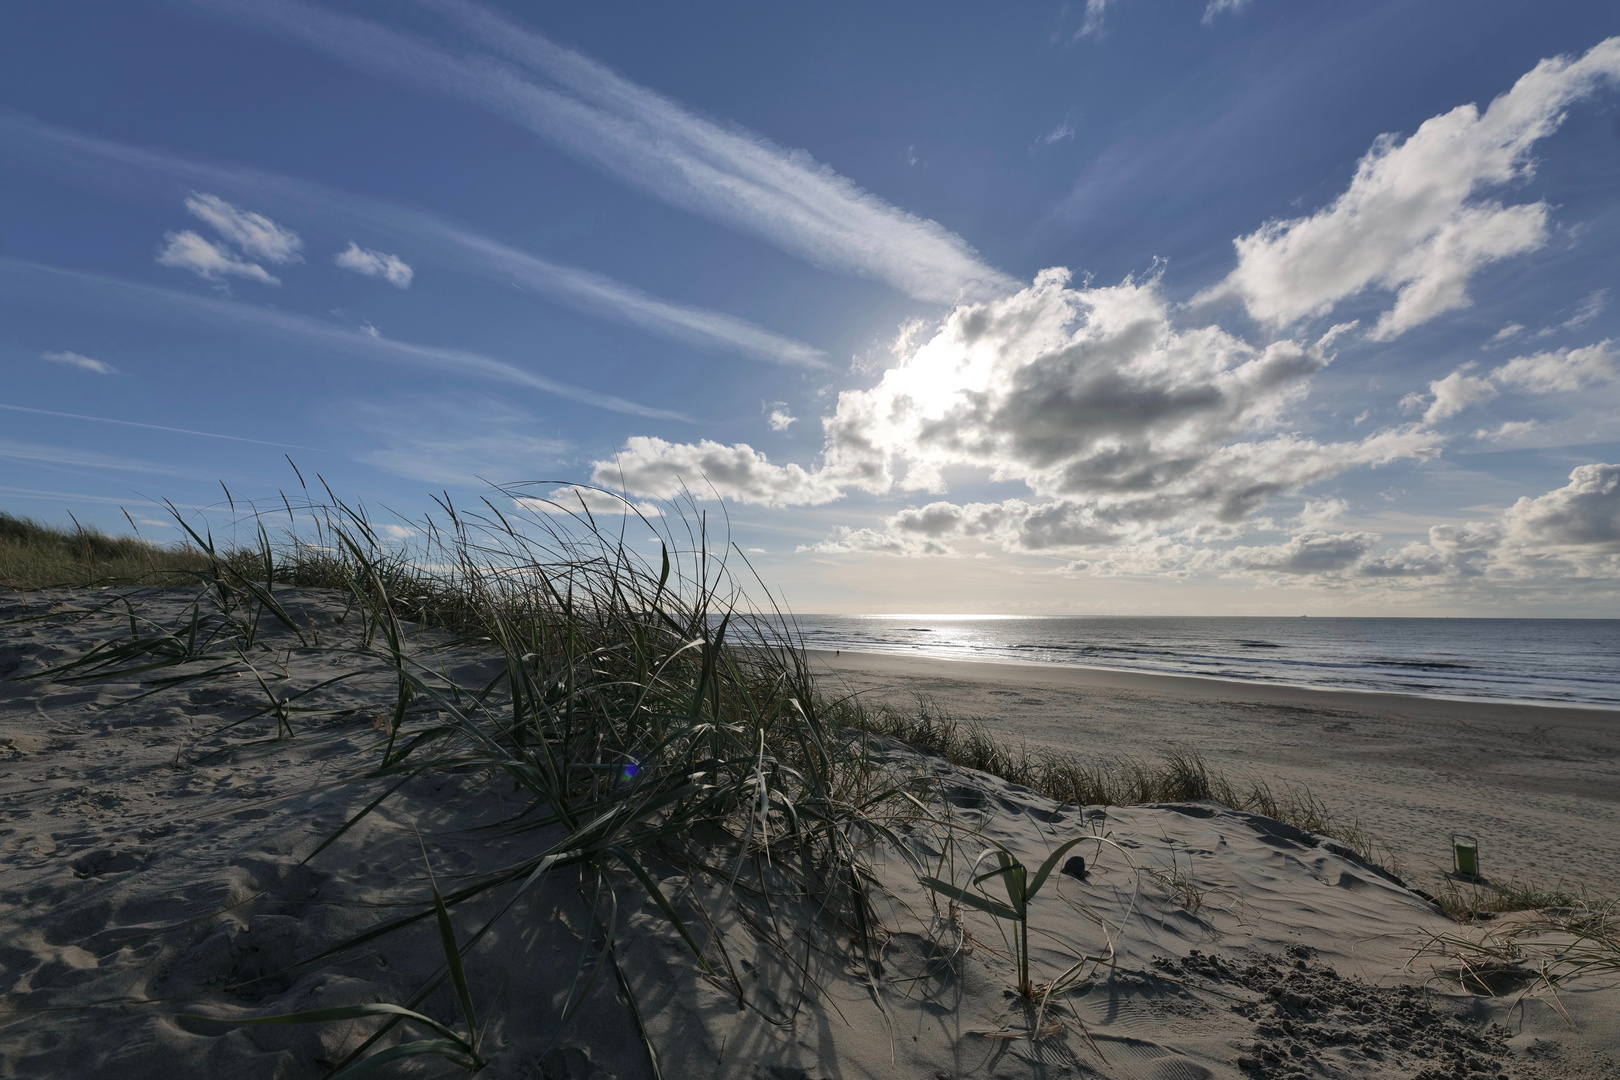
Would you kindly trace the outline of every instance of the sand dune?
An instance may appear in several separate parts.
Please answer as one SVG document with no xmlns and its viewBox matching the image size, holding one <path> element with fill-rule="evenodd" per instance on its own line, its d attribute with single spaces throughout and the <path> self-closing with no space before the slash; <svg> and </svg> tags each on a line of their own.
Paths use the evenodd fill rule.
<svg viewBox="0 0 1620 1080">
<path fill-rule="evenodd" d="M 618 955 L 666 1077 L 1113 1077 L 1164 1080 L 1253 1076 L 1394 1077 L 1612 1077 L 1620 1052 L 1620 985 L 1595 979 L 1563 990 L 1574 1032 L 1539 998 L 1519 1003 L 1470 993 L 1412 954 L 1431 935 L 1458 929 L 1421 898 L 1323 838 L 1211 804 L 1110 808 L 1069 806 L 879 739 L 871 752 L 897 776 L 931 775 L 927 809 L 903 826 L 901 849 L 872 852 L 883 951 L 870 968 L 844 936 L 802 935 L 802 952 L 768 948 L 748 920 L 815 926 L 817 897 L 758 897 L 742 877 L 736 905 L 719 904 L 718 887 L 662 867 L 663 886 L 693 918 L 700 905 L 720 914 L 705 948 L 718 973 L 707 977 L 628 875 L 618 883 Z M 382 810 L 311 859 L 315 846 L 378 794 L 376 718 L 393 699 L 387 670 L 356 649 L 348 662 L 281 653 L 287 685 L 308 689 L 333 678 L 319 699 L 347 715 L 291 719 L 293 737 L 279 738 L 262 691 L 252 678 L 226 677 L 132 700 L 149 688 L 127 679 L 95 684 L 0 682 L 0 926 L 0 1075 L 11 1077 L 321 1077 L 363 1039 L 371 1021 L 247 1028 L 218 1021 L 370 1001 L 406 1001 L 442 961 L 432 923 L 345 954 L 306 963 L 334 941 L 398 914 L 424 910 L 429 866 L 442 890 L 549 844 L 552 834 L 491 828 L 517 811 L 508 786 L 485 773 L 430 772 L 408 782 Z M 548 1050 L 578 953 L 592 932 L 577 873 L 543 877 L 467 958 L 490 1076 L 630 1080 L 653 1072 L 613 978 L 599 978 L 570 1029 Z M 997 843 L 1031 866 L 1076 837 L 1086 875 L 1055 874 L 1030 905 L 1032 956 L 1037 981 L 1070 973 L 1075 985 L 1038 1015 L 1016 996 L 1006 922 L 950 903 L 918 882 L 919 870 L 963 884 L 980 853 Z M 121 610 L 67 618 L 101 595 L 59 592 L 0 599 L 0 677 L 15 679 L 71 659 L 124 631 Z M 355 631 L 339 599 L 288 589 L 291 610 L 329 640 Z M 428 633 L 415 647 L 439 655 L 447 678 L 488 676 L 488 660 Z M 457 907 L 456 930 L 464 938 L 505 900 L 498 896 Z M 1218 733 L 1214 753 L 1241 739 L 1216 718 L 1188 725 L 1185 738 Z M 178 613 L 185 598 L 171 593 L 134 599 L 152 617 Z M 419 1007 L 451 1024 L 458 1008 L 445 986 Z M 456 1075 L 442 1063 L 389 1065 L 397 1075 Z M 704 840 L 723 864 L 736 842 L 719 834 Z M 1034 680 L 1018 692 L 1053 694 L 1062 688 Z M 844 678 L 879 677 L 846 665 Z"/>
<path fill-rule="evenodd" d="M 1089 755 L 1156 756 L 1174 745 L 1194 746 L 1213 764 L 1232 772 L 1306 785 L 1340 814 L 1358 818 L 1390 846 L 1410 879 L 1433 891 L 1451 865 L 1450 836 L 1454 831 L 1478 836 L 1486 876 L 1550 886 L 1560 883 L 1610 896 L 1620 891 L 1620 711 L 1326 690 L 1043 664 L 980 663 L 889 655 L 817 652 L 815 656 L 833 684 L 872 700 L 908 704 L 920 693 L 956 716 L 976 719 L 1009 737 Z"/>
</svg>

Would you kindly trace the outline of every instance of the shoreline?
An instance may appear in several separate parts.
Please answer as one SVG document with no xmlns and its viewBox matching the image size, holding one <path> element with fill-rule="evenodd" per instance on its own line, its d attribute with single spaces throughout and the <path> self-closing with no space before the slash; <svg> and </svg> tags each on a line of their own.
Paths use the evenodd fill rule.
<svg viewBox="0 0 1620 1080">
<path fill-rule="evenodd" d="M 439 956 L 466 941 L 458 1003 L 470 1029 L 476 1001 L 489 1076 L 652 1077 L 654 1054 L 667 1076 L 804 1077 L 1127 1075 L 1144 1080 L 1242 1080 L 1259 1060 L 1300 1063 L 1315 1075 L 1404 1080 L 1466 1046 L 1479 1076 L 1510 1071 L 1526 1080 L 1609 1080 L 1617 1039 L 1614 982 L 1586 978 L 1560 992 L 1578 1031 L 1550 1003 L 1486 998 L 1444 985 L 1447 960 L 1415 951 L 1459 927 L 1408 887 L 1296 827 L 1204 802 L 1079 808 L 891 740 L 871 741 L 834 767 L 840 804 L 876 796 L 872 838 L 848 868 L 870 903 L 848 909 L 829 879 L 787 877 L 803 849 L 783 810 L 773 833 L 797 853 L 778 862 L 748 857 L 757 820 L 749 794 L 681 827 L 684 842 L 634 868 L 614 849 L 565 872 L 508 877 L 546 853 L 581 854 L 582 829 L 535 819 L 503 768 L 467 768 L 501 720 L 431 751 L 445 764 L 394 783 L 377 768 L 399 683 L 389 654 L 363 644 L 369 620 L 332 591 L 285 588 L 278 599 L 324 646 L 299 649 L 289 628 L 267 621 L 257 648 L 285 660 L 283 687 L 309 706 L 284 733 L 259 680 L 205 666 L 198 681 L 153 695 L 144 666 L 95 681 L 0 681 L 0 758 L 11 769 L 0 849 L 0 925 L 11 948 L 0 965 L 0 1074 L 165 1080 L 172 1075 L 322 1077 L 374 1027 L 350 1023 L 356 1002 L 405 1002 L 457 1033 L 452 986 L 412 998 L 444 973 Z M 1387 812 L 1368 827 L 1405 842 L 1465 821 L 1480 838 L 1484 872 L 1499 882 L 1525 857 L 1601 870 L 1620 861 L 1620 746 L 1556 721 L 1463 722 L 1326 707 L 1321 694 L 1262 687 L 1264 702 L 1224 684 L 1122 673 L 823 654 L 812 664 L 826 690 L 923 691 L 1010 734 L 1100 757 L 1195 741 L 1217 768 L 1255 767 L 1279 795 L 1307 782 L 1333 810 Z M 0 604 L 22 620 L 0 639 L 0 673 L 34 675 L 128 634 L 122 605 L 57 605 L 60 592 Z M 1022 933 L 1028 960 L 995 946 L 1008 921 L 970 904 L 944 908 L 928 871 L 969 888 L 972 852 L 988 842 L 1030 868 L 1076 849 L 1084 863 L 1038 880 Z M 1530 732 L 1525 760 L 1557 762 L 1537 776 L 1488 778 L 1481 793 L 1430 767 L 1432 735 L 1473 739 L 1500 757 L 1501 731 Z M 472 697 L 493 677 L 489 650 L 432 630 L 410 637 L 410 657 Z M 1018 979 L 1069 978 L 1062 1023 L 1047 1026 L 1012 997 Z M 194 624 L 186 593 L 144 594 L 139 614 L 159 627 Z M 579 988 L 604 914 L 617 939 L 613 976 Z M 457 731 L 435 708 L 406 716 L 411 740 Z M 325 1010 L 340 1023 L 239 1027 L 241 1020 Z M 883 931 L 881 963 L 851 935 L 864 910 Z M 1586 744 L 1598 747 L 1580 793 L 1561 774 Z M 1312 1023 L 1292 1024 L 1277 989 L 1310 997 Z M 752 748 L 720 765 L 742 782 L 762 774 Z M 382 933 L 404 911 L 439 912 L 439 942 L 430 923 Z M 435 876 L 458 889 L 428 908 Z M 679 795 L 693 790 L 686 768 L 668 775 Z M 374 1049 L 387 1054 L 415 1033 L 400 1030 Z M 697 946 L 679 923 L 712 928 Z M 1427 873 L 1433 852 L 1412 846 Z"/>
<path fill-rule="evenodd" d="M 856 694 L 872 705 L 914 710 L 919 696 L 944 716 L 972 723 L 1033 750 L 1077 755 L 1082 761 L 1161 758 L 1172 749 L 1194 749 L 1216 770 L 1265 782 L 1275 791 L 1306 790 L 1342 821 L 1356 821 L 1388 847 L 1409 881 L 1431 891 L 1446 888 L 1453 832 L 1479 836 L 1486 876 L 1498 884 L 1572 885 L 1602 894 L 1620 893 L 1620 724 L 1613 710 L 1306 687 L 1031 662 L 973 661 L 880 653 L 810 650 L 811 667 L 826 692 Z"/>
<path fill-rule="evenodd" d="M 1401 711 L 1421 714 L 1431 710 L 1451 713 L 1453 706 L 1508 712 L 1530 709 L 1549 714 L 1569 712 L 1577 717 L 1608 714 L 1620 721 L 1620 706 L 1611 706 L 1513 698 L 1487 698 L 1251 680 L 1199 674 L 998 658 L 978 659 L 868 650 L 805 648 L 807 656 L 839 670 L 879 670 L 893 667 L 913 669 L 917 672 L 993 681 L 1025 680 L 1030 673 L 1041 673 L 1054 682 L 1075 687 L 1142 690 L 1173 689 L 1213 699 L 1263 701 L 1269 703 L 1320 706 L 1341 695 L 1361 704 L 1399 706 Z"/>
</svg>

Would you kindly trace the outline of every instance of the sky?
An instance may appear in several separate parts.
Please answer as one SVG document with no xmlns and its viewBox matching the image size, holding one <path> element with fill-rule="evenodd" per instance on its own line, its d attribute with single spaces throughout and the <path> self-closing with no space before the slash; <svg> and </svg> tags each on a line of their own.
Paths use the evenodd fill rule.
<svg viewBox="0 0 1620 1080">
<path fill-rule="evenodd" d="M 540 514 L 549 498 L 615 519 L 627 504 L 655 515 L 679 494 L 798 612 L 1620 616 L 1620 6 L 1589 2 L 1202 0 L 1085 0 L 1077 3 L 531 4 L 428 0 L 130 0 L 117 4 L 12 4 L 0 9 L 0 509 L 170 542 L 181 537 L 166 505 L 225 531 L 243 505 L 270 506 L 317 475 L 405 542 L 435 496 Z"/>
</svg>

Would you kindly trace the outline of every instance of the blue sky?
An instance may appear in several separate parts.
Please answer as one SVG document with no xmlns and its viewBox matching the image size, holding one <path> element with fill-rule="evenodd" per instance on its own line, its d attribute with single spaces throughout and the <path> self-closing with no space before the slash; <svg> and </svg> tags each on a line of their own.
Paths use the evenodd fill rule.
<svg viewBox="0 0 1620 1080">
<path fill-rule="evenodd" d="M 78 519 L 172 539 L 159 499 L 228 523 L 220 485 L 256 501 L 297 483 L 284 454 L 404 529 L 440 489 L 471 499 L 497 481 L 596 482 L 647 503 L 686 487 L 729 517 L 731 536 L 798 611 L 1620 615 L 1620 12 L 1608 4 L 1173 2 L 1113 0 L 1068 4 L 577 5 L 158 0 L 110 5 L 7 5 L 0 35 L 0 507 L 50 520 Z"/>
</svg>

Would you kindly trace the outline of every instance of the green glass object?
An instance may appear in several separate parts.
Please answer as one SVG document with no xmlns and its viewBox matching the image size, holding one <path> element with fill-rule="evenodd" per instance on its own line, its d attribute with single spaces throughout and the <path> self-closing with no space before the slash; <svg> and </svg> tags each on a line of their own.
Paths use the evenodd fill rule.
<svg viewBox="0 0 1620 1080">
<path fill-rule="evenodd" d="M 1470 878 L 1479 877 L 1478 841 L 1473 837 L 1453 834 L 1452 839 L 1454 858 L 1454 868 L 1457 875 Z"/>
</svg>

